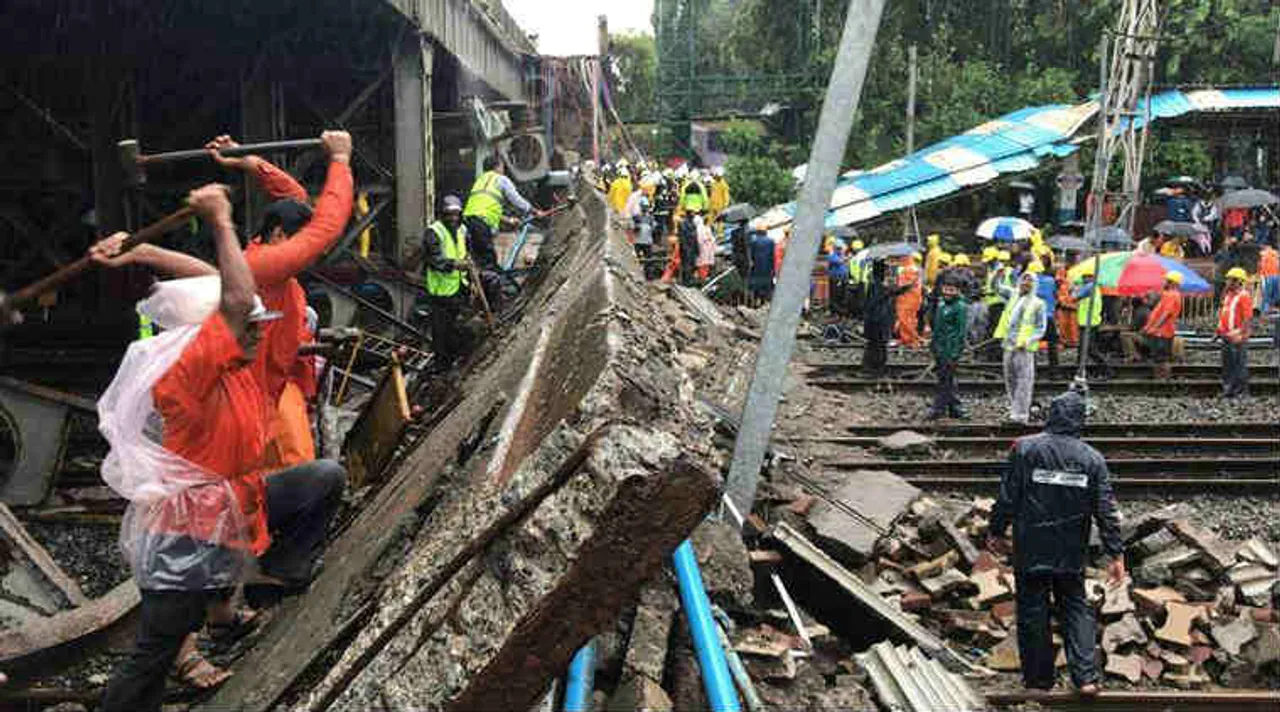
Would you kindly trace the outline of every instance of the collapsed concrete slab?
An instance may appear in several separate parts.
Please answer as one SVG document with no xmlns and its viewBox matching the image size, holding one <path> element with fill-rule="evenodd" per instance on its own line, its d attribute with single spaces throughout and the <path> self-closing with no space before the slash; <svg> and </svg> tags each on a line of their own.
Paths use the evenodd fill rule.
<svg viewBox="0 0 1280 712">
<path fill-rule="evenodd" d="M 327 567 L 307 595 L 284 606 L 264 638 L 236 667 L 236 675 L 206 705 L 207 709 L 369 709 L 386 708 L 527 709 L 566 666 L 575 648 L 616 620 L 718 497 L 711 422 L 694 404 L 688 375 L 674 357 L 675 339 L 645 302 L 645 288 L 632 253 L 620 235 L 606 235 L 603 203 L 592 195 L 558 221 L 510 327 L 493 336 L 454 389 L 455 404 L 389 474 L 388 480 L 326 553 Z"/>
</svg>

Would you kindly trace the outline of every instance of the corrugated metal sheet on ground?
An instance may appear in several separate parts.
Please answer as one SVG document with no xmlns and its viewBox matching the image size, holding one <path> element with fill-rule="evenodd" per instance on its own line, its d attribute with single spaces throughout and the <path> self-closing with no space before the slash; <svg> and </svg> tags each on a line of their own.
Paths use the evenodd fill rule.
<svg viewBox="0 0 1280 712">
<path fill-rule="evenodd" d="M 1064 157 L 1079 148 L 1073 140 L 1098 109 L 1096 100 L 1074 105 L 1056 105 L 1023 108 L 869 171 L 859 170 L 846 172 L 838 179 L 825 220 L 827 228 L 867 221 L 884 214 L 941 198 L 972 186 L 984 185 L 1003 175 L 1025 172 L 1037 168 L 1045 157 Z M 1152 119 L 1171 118 L 1193 112 L 1280 109 L 1280 87 L 1211 90 L 1166 91 L 1151 97 Z M 774 207 L 759 217 L 765 229 L 779 229 L 794 219 L 795 202 Z"/>
</svg>

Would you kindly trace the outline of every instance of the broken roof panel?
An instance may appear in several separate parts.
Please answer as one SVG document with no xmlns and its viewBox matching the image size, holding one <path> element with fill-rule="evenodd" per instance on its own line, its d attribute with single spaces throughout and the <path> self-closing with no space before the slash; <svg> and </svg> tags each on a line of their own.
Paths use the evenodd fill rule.
<svg viewBox="0 0 1280 712">
<path fill-rule="evenodd" d="M 1023 172 L 1036 168 L 1046 156 L 1063 157 L 1079 149 L 1074 140 L 1084 124 L 1097 113 L 1098 103 L 1094 100 L 1079 104 L 1030 107 L 1015 111 L 869 171 L 857 170 L 844 173 L 837 182 L 824 224 L 829 228 L 863 222 L 886 213 L 925 203 L 969 187 L 986 184 L 1003 175 Z M 1211 90 L 1166 91 L 1151 98 L 1151 112 L 1153 119 L 1170 118 L 1197 111 L 1210 112 L 1280 108 L 1280 87 Z M 757 219 L 765 230 L 788 225 L 794 217 L 795 202 L 774 207 Z"/>
</svg>

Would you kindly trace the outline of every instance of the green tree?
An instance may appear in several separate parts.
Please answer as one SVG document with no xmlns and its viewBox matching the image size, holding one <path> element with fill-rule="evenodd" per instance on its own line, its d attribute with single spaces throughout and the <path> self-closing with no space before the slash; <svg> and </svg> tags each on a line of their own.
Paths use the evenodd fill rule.
<svg viewBox="0 0 1280 712">
<path fill-rule="evenodd" d="M 610 54 L 612 58 L 611 94 L 620 118 L 625 122 L 652 120 L 652 108 L 656 69 L 656 55 L 655 42 L 652 35 L 625 33 L 610 35 Z"/>
<path fill-rule="evenodd" d="M 786 202 L 792 199 L 793 191 L 793 180 L 791 174 L 772 158 L 764 156 L 731 156 L 726 165 L 725 177 L 732 189 L 735 202 L 747 202 L 757 206 L 770 206 Z"/>
</svg>

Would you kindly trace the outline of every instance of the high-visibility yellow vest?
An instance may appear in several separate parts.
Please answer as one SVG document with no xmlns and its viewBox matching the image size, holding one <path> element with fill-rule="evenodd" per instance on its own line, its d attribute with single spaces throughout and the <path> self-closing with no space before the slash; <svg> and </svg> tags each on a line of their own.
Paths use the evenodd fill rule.
<svg viewBox="0 0 1280 712">
<path fill-rule="evenodd" d="M 998 275 L 996 271 L 989 266 L 984 281 L 983 300 L 988 306 L 1007 301 L 1001 293 L 1000 286 L 1009 284 L 1010 276 L 1007 269 L 1003 275 Z"/>
<path fill-rule="evenodd" d="M 705 187 L 699 181 L 688 181 L 681 189 L 681 206 L 685 212 L 704 212 L 707 208 L 708 198 Z"/>
<path fill-rule="evenodd" d="M 151 318 L 142 312 L 138 310 L 138 340 L 143 340 L 153 337 L 155 334 L 154 324 Z"/>
<path fill-rule="evenodd" d="M 1036 325 L 1047 306 L 1043 300 L 1033 294 L 1027 294 L 1014 299 L 1003 312 L 993 336 L 1003 342 L 1009 333 L 1013 314 L 1017 309 L 1018 300 L 1026 300 L 1015 342 L 1022 341 L 1026 343 L 1028 351 L 1036 351 L 1039 347 L 1039 340 L 1030 338 L 1036 329 Z"/>
<path fill-rule="evenodd" d="M 1102 315 L 1103 299 L 1101 294 L 1091 293 L 1089 296 L 1079 299 L 1077 306 L 1077 311 L 1078 325 L 1082 327 L 1095 327 L 1100 325 L 1102 321 Z"/>
<path fill-rule="evenodd" d="M 473 184 L 463 212 L 464 216 L 478 216 L 496 233 L 503 214 L 503 195 L 497 184 L 501 175 L 493 171 L 486 171 L 479 176 Z"/>
<path fill-rule="evenodd" d="M 440 243 L 444 258 L 452 260 L 462 260 L 467 258 L 466 227 L 460 225 L 455 236 L 451 234 L 446 226 L 439 220 L 430 225 Z M 457 294 L 465 278 L 464 273 L 460 270 L 441 272 L 428 268 L 425 277 L 425 287 L 430 295 L 436 297 L 448 297 Z"/>
</svg>

